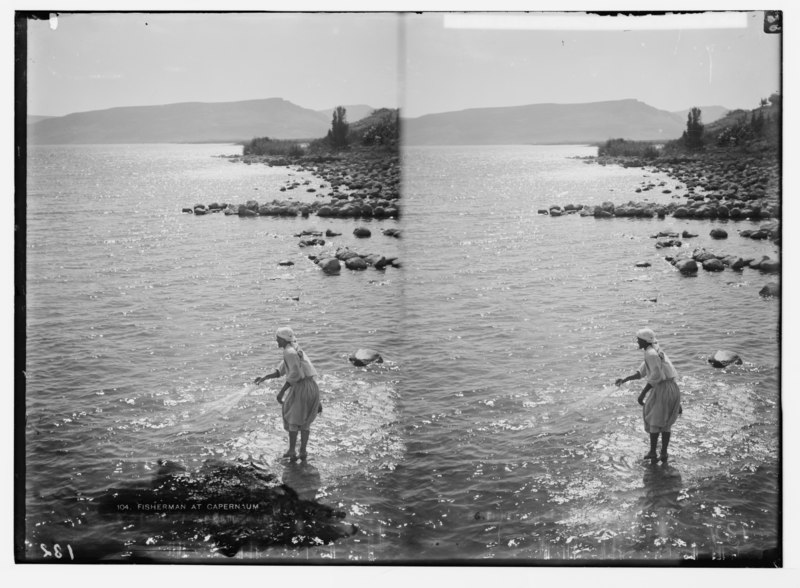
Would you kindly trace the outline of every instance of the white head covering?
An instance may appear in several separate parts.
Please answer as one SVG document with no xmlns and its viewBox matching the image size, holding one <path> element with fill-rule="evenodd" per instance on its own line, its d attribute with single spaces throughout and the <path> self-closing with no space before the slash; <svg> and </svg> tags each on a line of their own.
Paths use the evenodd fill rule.
<svg viewBox="0 0 800 588">
<path fill-rule="evenodd" d="M 648 328 L 643 328 L 637 331 L 637 338 L 641 339 L 650 344 L 651 344 L 652 348 L 656 351 L 661 359 L 664 360 L 664 353 L 661 349 L 656 338 L 654 331 Z"/>
<path fill-rule="evenodd" d="M 648 328 L 644 328 L 639 330 L 638 329 L 636 336 L 640 339 L 652 344 L 657 342 L 656 336 L 652 330 Z"/>
<path fill-rule="evenodd" d="M 276 336 L 290 343 L 294 344 L 298 343 L 296 337 L 293 331 L 289 326 L 278 328 L 276 332 Z"/>
</svg>

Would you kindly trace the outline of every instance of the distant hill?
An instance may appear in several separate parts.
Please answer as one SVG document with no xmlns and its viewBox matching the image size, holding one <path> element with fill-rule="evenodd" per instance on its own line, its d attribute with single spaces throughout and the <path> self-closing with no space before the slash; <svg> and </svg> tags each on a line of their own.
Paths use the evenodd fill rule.
<svg viewBox="0 0 800 588">
<path fill-rule="evenodd" d="M 596 143 L 612 138 L 623 138 L 635 140 L 667 140 L 680 137 L 686 124 L 672 113 L 654 108 L 637 100 L 624 100 L 575 104 L 537 104 L 513 107 L 481 108 L 435 114 L 402 120 L 403 143 L 414 145 L 519 144 Z"/>
<path fill-rule="evenodd" d="M 43 120 L 47 119 L 52 118 L 51 116 L 35 115 L 28 115 L 27 118 L 27 124 L 34 124 Z"/>
<path fill-rule="evenodd" d="M 701 114 L 701 121 L 706 125 L 714 122 L 722 118 L 731 111 L 727 108 L 720 106 L 700 106 Z M 685 125 L 690 109 L 672 112 L 678 119 L 681 123 Z"/>
<path fill-rule="evenodd" d="M 47 118 L 28 125 L 28 142 L 42 144 L 74 144 L 196 142 L 238 142 L 266 136 L 277 139 L 311 139 L 324 136 L 330 127 L 330 116 L 321 111 L 306 109 L 280 98 L 221 103 L 182 103 L 156 106 L 124 107 L 70 114 L 65 116 Z M 366 106 L 356 108 L 372 109 Z"/>
</svg>

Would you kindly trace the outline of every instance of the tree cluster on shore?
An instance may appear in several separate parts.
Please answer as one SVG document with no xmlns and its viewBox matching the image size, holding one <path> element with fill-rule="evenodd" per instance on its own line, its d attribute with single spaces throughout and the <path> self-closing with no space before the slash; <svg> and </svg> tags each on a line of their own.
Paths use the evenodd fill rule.
<svg viewBox="0 0 800 588">
<path fill-rule="evenodd" d="M 243 156 L 252 156 L 279 157 L 293 159 L 299 159 L 305 156 L 320 156 L 336 154 L 349 149 L 358 147 L 374 149 L 379 148 L 396 152 L 399 147 L 399 111 L 395 109 L 377 109 L 368 116 L 354 123 L 348 123 L 346 109 L 342 106 L 338 106 L 334 109 L 330 129 L 325 137 L 315 139 L 295 140 L 285 140 L 266 137 L 254 138 L 243 146 Z"/>
<path fill-rule="evenodd" d="M 732 150 L 747 153 L 770 151 L 777 150 L 780 141 L 781 121 L 781 95 L 777 91 L 768 98 L 762 98 L 758 107 L 752 110 L 736 110 L 729 112 L 722 118 L 708 125 L 702 123 L 702 110 L 696 107 L 691 108 L 687 117 L 686 128 L 681 137 L 660 145 L 655 141 L 639 141 L 620 138 L 610 139 L 598 147 L 598 157 L 631 157 L 649 160 L 707 151 Z"/>
</svg>

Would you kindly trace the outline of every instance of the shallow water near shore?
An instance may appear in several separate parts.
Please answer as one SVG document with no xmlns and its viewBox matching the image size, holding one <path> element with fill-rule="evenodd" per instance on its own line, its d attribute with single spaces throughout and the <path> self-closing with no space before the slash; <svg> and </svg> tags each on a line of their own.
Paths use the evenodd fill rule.
<svg viewBox="0 0 800 588">
<path fill-rule="evenodd" d="M 113 538 L 140 542 L 157 561 L 221 559 L 202 539 L 177 547 L 114 521 L 98 521 L 88 497 L 111 486 L 150 479 L 160 458 L 193 467 L 210 458 L 253 461 L 318 501 L 341 508 L 360 533 L 318 548 L 280 547 L 239 552 L 245 560 L 452 561 L 621 561 L 751 557 L 778 545 L 779 302 L 757 296 L 769 278 L 751 270 L 683 277 L 666 262 L 650 236 L 665 229 L 699 234 L 685 245 L 750 257 L 776 254 L 775 245 L 738 238 L 735 231 L 755 222 L 548 217 L 536 213 L 552 204 L 628 202 L 643 179 L 677 182 L 641 169 L 591 165 L 573 157 L 593 154 L 589 147 L 420 147 L 403 150 L 402 241 L 381 235 L 380 229 L 402 225 L 393 220 L 197 217 L 179 211 L 196 203 L 284 200 L 287 177 L 321 185 L 309 172 L 230 162 L 215 155 L 237 153 L 240 147 L 219 145 L 34 147 L 29 154 L 27 250 L 26 514 L 30 559 L 42 558 L 42 541 L 68 543 L 76 550 Z M 279 384 L 250 385 L 281 359 L 273 338 L 275 327 L 291 323 L 319 371 L 325 409 L 313 428 L 308 469 L 289 468 L 278 460 L 286 443 L 274 397 Z M 642 360 L 632 336 L 644 323 L 655 329 L 678 371 L 685 412 L 674 429 L 668 465 L 641 463 L 646 447 L 635 382 L 616 389 L 613 379 L 633 372 Z M 295 233 L 328 228 L 343 234 L 330 244 L 402 258 L 403 267 L 326 276 L 305 257 L 320 248 L 299 249 Z M 346 357 L 361 346 L 378 349 L 386 362 L 355 369 Z M 737 351 L 745 363 L 718 371 L 705 361 L 717 348 Z M 712 226 L 724 226 L 731 237 L 719 243 L 707 236 Z M 374 236 L 360 241 L 351 235 L 356 225 L 369 225 Z M 125 553 L 110 553 L 110 561 L 125 561 Z M 644 197 L 668 200 L 672 195 L 650 193 Z"/>
</svg>

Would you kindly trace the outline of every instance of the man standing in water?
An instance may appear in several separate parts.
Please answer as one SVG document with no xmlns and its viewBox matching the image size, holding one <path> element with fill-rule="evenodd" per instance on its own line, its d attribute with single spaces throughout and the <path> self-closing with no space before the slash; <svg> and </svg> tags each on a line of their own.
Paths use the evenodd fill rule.
<svg viewBox="0 0 800 588">
<path fill-rule="evenodd" d="M 644 350 L 644 361 L 635 373 L 627 377 L 616 380 L 615 384 L 618 386 L 631 380 L 646 378 L 647 382 L 637 400 L 643 407 L 644 429 L 650 436 L 650 450 L 643 459 L 668 461 L 667 451 L 671 435 L 671 427 L 682 412 L 680 391 L 675 381 L 676 371 L 670 360 L 659 347 L 654 332 L 646 327 L 637 331 L 637 341 L 639 348 Z M 657 457 L 656 450 L 659 434 L 661 434 L 662 442 L 660 456 Z M 646 393 L 653 391 L 645 403 Z"/>
</svg>

